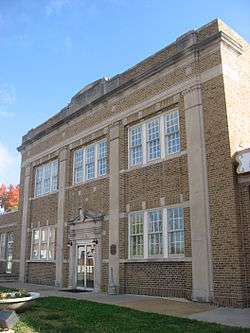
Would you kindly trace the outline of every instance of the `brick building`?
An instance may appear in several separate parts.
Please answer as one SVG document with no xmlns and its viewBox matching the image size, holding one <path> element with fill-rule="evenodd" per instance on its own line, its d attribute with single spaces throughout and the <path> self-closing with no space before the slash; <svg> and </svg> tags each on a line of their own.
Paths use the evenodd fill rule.
<svg viewBox="0 0 250 333">
<path fill-rule="evenodd" d="M 200 301 L 208 301 L 227 306 L 248 306 L 250 298 L 250 209 L 249 195 L 250 177 L 246 168 L 238 175 L 235 156 L 242 157 L 238 152 L 250 146 L 250 118 L 249 114 L 250 94 L 250 49 L 246 41 L 219 20 L 215 20 L 205 26 L 180 36 L 175 42 L 126 71 L 110 79 L 103 78 L 88 85 L 74 96 L 66 107 L 47 121 L 26 134 L 19 149 L 22 155 L 20 215 L 16 215 L 15 239 L 19 245 L 15 260 L 20 263 L 19 280 L 33 283 L 107 291 L 111 293 L 132 293 L 164 296 L 183 297 Z"/>
</svg>

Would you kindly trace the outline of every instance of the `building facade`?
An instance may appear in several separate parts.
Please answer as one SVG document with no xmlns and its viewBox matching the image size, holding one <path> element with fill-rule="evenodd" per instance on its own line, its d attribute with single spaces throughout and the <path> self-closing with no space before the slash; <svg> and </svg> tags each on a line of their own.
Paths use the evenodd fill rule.
<svg viewBox="0 0 250 333">
<path fill-rule="evenodd" d="M 250 117 L 249 113 L 250 91 L 250 79 L 249 44 L 220 20 L 215 20 L 197 30 L 186 33 L 170 45 L 126 71 L 110 79 L 103 78 L 92 83 L 73 96 L 68 106 L 47 121 L 26 134 L 19 149 L 22 155 L 21 174 L 21 200 L 16 228 L 16 237 L 20 244 L 17 261 L 19 265 L 19 280 L 32 283 L 54 285 L 60 287 L 81 288 L 112 293 L 126 293 L 178 297 L 214 303 L 227 306 L 248 306 L 250 297 L 249 196 L 250 181 L 248 171 L 237 174 L 236 155 L 250 145 Z"/>
</svg>

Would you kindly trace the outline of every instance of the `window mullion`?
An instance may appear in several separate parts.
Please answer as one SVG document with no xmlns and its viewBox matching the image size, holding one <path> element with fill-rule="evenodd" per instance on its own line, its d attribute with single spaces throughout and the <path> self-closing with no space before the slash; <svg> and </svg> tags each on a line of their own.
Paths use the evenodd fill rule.
<svg viewBox="0 0 250 333">
<path fill-rule="evenodd" d="M 164 115 L 161 115 L 160 118 L 160 141 L 161 157 L 162 159 L 166 156 L 165 151 L 165 134 L 164 119 Z"/>
<path fill-rule="evenodd" d="M 94 146 L 95 152 L 94 164 L 95 172 L 95 177 L 93 178 L 97 178 L 98 176 L 98 148 L 99 144 L 95 144 Z"/>
<path fill-rule="evenodd" d="M 128 129 L 128 135 L 127 133 L 128 137 L 128 167 L 132 166 L 131 159 L 130 155 L 131 155 L 130 149 L 131 151 L 130 145 L 131 139 L 130 135 L 131 137 L 131 129 Z"/>
<path fill-rule="evenodd" d="M 144 213 L 144 229 L 143 227 L 144 233 L 144 258 L 147 259 L 148 257 L 148 215 L 146 211 Z"/>
<path fill-rule="evenodd" d="M 85 166 L 86 160 L 86 148 L 82 148 L 83 150 L 83 158 L 82 162 L 83 166 L 83 174 L 82 178 L 83 177 L 82 181 L 84 182 L 86 179 L 86 169 L 85 171 L 86 165 Z"/>
<path fill-rule="evenodd" d="M 49 241 L 50 231 L 50 227 L 47 227 L 47 243 L 46 256 L 46 260 L 49 260 Z"/>
<path fill-rule="evenodd" d="M 130 223 L 131 225 L 130 216 L 129 214 L 128 219 L 128 258 L 131 259 L 131 228 Z"/>
<path fill-rule="evenodd" d="M 45 173 L 45 168 L 43 165 L 41 168 L 42 172 L 41 170 L 41 177 L 42 181 L 41 184 L 42 182 L 41 187 L 41 191 L 40 195 L 44 194 L 44 187 Z"/>
<path fill-rule="evenodd" d="M 38 257 L 39 261 L 41 258 L 40 251 L 41 253 L 41 228 L 38 229 L 39 240 L 38 245 L 39 243 L 38 250 L 39 248 Z"/>
<path fill-rule="evenodd" d="M 163 254 L 164 258 L 167 258 L 168 256 L 168 225 L 167 212 L 167 208 L 163 209 L 163 217 L 162 215 L 163 221 L 162 220 L 163 226 Z"/>
<path fill-rule="evenodd" d="M 143 123 L 142 126 L 142 147 L 143 157 L 142 161 L 143 159 L 143 164 L 146 164 L 147 162 L 147 144 L 146 129 L 146 123 Z"/>
</svg>

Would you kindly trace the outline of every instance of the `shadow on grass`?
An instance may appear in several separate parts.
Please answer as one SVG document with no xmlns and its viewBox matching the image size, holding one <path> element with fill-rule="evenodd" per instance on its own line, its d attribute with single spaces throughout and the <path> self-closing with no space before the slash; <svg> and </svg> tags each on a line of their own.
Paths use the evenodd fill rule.
<svg viewBox="0 0 250 333">
<path fill-rule="evenodd" d="M 15 333 L 110 333 L 123 333 L 127 332 L 138 333 L 185 333 L 241 333 L 250 333 L 250 329 L 232 328 L 220 325 L 201 322 L 175 317 L 143 312 L 117 306 L 97 303 L 89 301 L 70 299 L 59 297 L 50 297 L 46 298 L 42 298 L 36 301 L 30 310 L 20 315 L 20 321 L 15 329 Z"/>
</svg>

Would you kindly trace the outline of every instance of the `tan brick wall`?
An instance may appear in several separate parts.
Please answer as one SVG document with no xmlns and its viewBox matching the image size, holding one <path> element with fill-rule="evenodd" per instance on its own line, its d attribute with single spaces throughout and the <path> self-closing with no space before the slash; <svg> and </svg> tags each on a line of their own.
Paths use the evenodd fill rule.
<svg viewBox="0 0 250 333">
<path fill-rule="evenodd" d="M 120 266 L 120 270 L 124 272 L 121 275 L 121 291 L 125 293 L 140 294 L 153 296 L 174 297 L 183 297 L 189 299 L 191 298 L 192 286 L 192 264 L 188 262 L 171 262 L 159 263 L 155 262 L 149 263 L 126 263 Z"/>
<path fill-rule="evenodd" d="M 31 262 L 27 264 L 26 277 L 27 282 L 29 283 L 45 285 L 51 285 L 53 286 L 55 282 L 55 264 L 53 263 L 47 262 Z"/>
<path fill-rule="evenodd" d="M 241 305 L 243 301 L 241 261 L 240 244 L 240 230 L 238 210 L 236 203 L 235 175 L 230 152 L 230 148 L 225 101 L 223 78 L 221 77 L 206 82 L 202 86 L 202 94 L 204 115 L 205 135 L 207 157 L 208 179 L 209 198 L 212 248 L 213 272 L 213 277 L 215 300 L 218 304 L 231 305 Z"/>
<path fill-rule="evenodd" d="M 250 182 L 249 180 L 245 182 L 238 184 L 239 192 L 239 196 L 241 215 L 241 224 L 242 246 L 243 271 L 245 284 L 244 286 L 245 304 L 243 305 L 250 307 L 250 240 L 250 186 Z M 239 179 L 243 177 L 239 176 Z"/>
</svg>

